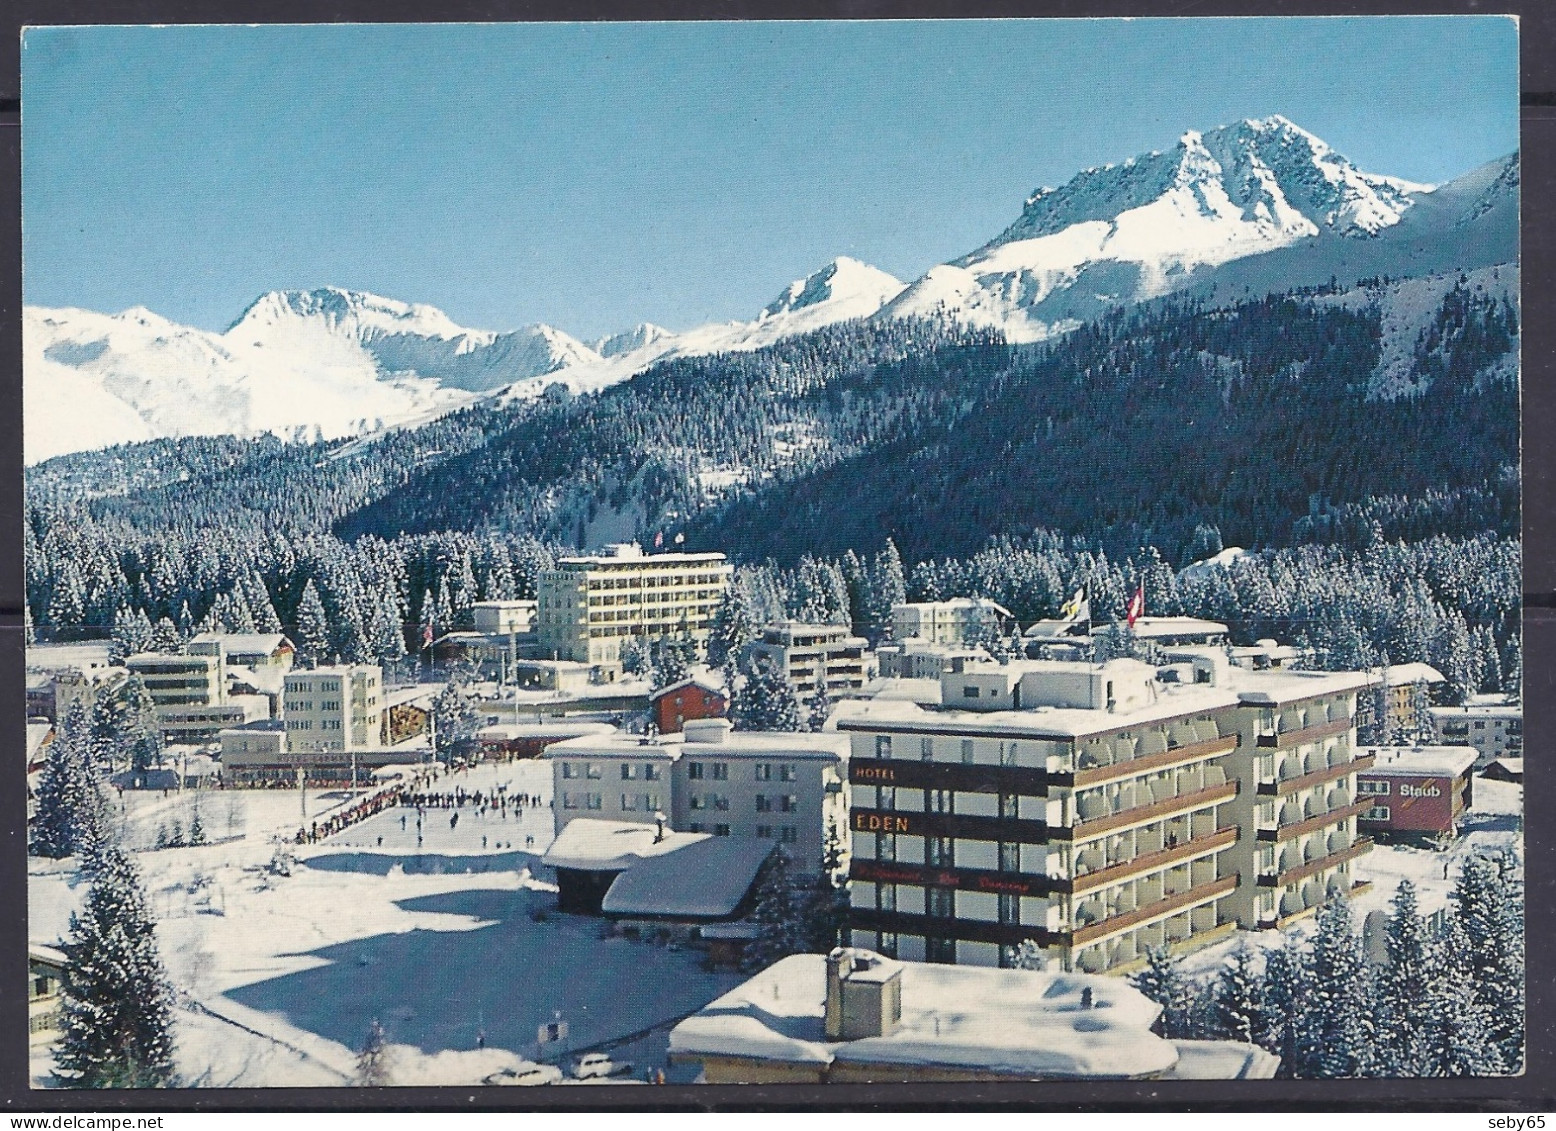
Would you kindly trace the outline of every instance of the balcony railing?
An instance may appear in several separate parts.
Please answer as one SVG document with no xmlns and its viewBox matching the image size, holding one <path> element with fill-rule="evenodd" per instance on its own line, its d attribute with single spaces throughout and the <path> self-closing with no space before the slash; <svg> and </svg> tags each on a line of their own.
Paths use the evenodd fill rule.
<svg viewBox="0 0 1556 1131">
<path fill-rule="evenodd" d="M 1297 730 L 1258 735 L 1258 747 L 1284 749 L 1345 733 L 1351 729 L 1354 721 L 1351 717 L 1313 725 Z"/>
<path fill-rule="evenodd" d="M 1371 798 L 1340 807 L 1304 820 L 1273 829 L 1261 828 L 1257 830 L 1257 839 L 1262 842 L 1283 842 L 1323 828 L 1354 816 L 1358 816 L 1372 806 L 1374 800 Z"/>
<path fill-rule="evenodd" d="M 1239 875 L 1235 873 L 1196 886 L 1185 891 L 1148 904 L 1126 913 L 1106 918 L 1071 932 L 1068 940 L 1071 946 L 1078 947 L 1174 913 L 1213 898 L 1228 894 L 1235 890 L 1239 881 Z"/>
<path fill-rule="evenodd" d="M 1136 856 L 1132 859 L 1094 871 L 1076 875 L 1073 880 L 1059 881 L 1060 889 L 1075 894 L 1081 894 L 1108 886 L 1139 874 L 1166 867 L 1230 846 L 1238 840 L 1239 830 L 1234 826 L 1190 839 L 1175 846 Z"/>
<path fill-rule="evenodd" d="M 1260 796 L 1280 796 L 1327 783 L 1354 773 L 1369 769 L 1376 763 L 1376 756 L 1370 754 L 1294 777 L 1268 782 L 1260 782 L 1258 792 Z"/>
<path fill-rule="evenodd" d="M 1232 752 L 1238 746 L 1238 736 L 1234 734 L 1171 748 L 1166 751 L 1065 773 L 1057 773 L 1050 776 L 1054 784 L 1078 788 L 1104 784 L 1150 772 L 1215 757 Z"/>
<path fill-rule="evenodd" d="M 1282 872 L 1260 874 L 1258 878 L 1259 887 L 1280 887 L 1299 882 L 1319 873 L 1335 868 L 1370 851 L 1374 842 L 1368 837 L 1359 837 L 1350 847 Z"/>
<path fill-rule="evenodd" d="M 1053 839 L 1078 842 L 1095 838 L 1125 827 L 1147 823 L 1180 813 L 1231 800 L 1238 792 L 1238 782 L 1231 781 L 1186 794 L 1173 796 L 1154 803 L 1139 805 L 1104 816 L 1080 820 L 1071 827 L 1055 827 L 1049 831 Z"/>
</svg>

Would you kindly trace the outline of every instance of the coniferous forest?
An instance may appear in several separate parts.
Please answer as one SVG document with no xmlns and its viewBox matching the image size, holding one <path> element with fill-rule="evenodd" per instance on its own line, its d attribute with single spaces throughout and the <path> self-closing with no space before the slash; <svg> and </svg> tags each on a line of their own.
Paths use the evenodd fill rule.
<svg viewBox="0 0 1556 1131">
<path fill-rule="evenodd" d="M 1516 317 L 1508 302 L 1460 285 L 1425 323 L 1409 356 L 1408 395 L 1381 396 L 1374 384 L 1383 333 L 1376 308 L 1321 289 L 1211 310 L 1180 302 L 1111 315 L 1050 344 L 1011 346 L 992 333 L 928 321 L 843 323 L 757 351 L 666 361 L 624 384 L 583 396 L 554 389 L 535 402 L 488 402 L 426 424 L 357 440 L 305 443 L 223 437 L 166 440 L 63 457 L 28 470 L 26 535 L 28 616 L 40 639 L 114 635 L 122 648 L 170 647 L 200 628 L 285 629 L 316 659 L 399 661 L 426 631 L 466 626 L 474 600 L 532 595 L 537 570 L 578 546 L 683 531 L 688 549 L 723 549 L 743 568 L 731 599 L 752 619 L 795 614 L 883 631 L 882 561 L 894 560 L 907 599 L 988 595 L 1025 621 L 1053 615 L 1078 584 L 1088 586 L 1095 618 L 1112 619 L 1143 578 L 1151 613 L 1202 615 L 1229 622 L 1239 640 L 1272 636 L 1307 644 L 1326 667 L 1423 660 L 1443 668 L 1454 696 L 1517 688 L 1521 672 Z M 1233 545 L 1250 551 L 1224 568 L 1183 568 Z"/>
</svg>

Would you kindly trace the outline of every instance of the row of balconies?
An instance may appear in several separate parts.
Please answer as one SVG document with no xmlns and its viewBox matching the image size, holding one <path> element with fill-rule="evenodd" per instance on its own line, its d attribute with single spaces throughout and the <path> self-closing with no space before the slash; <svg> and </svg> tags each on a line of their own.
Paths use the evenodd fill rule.
<svg viewBox="0 0 1556 1131">
<path fill-rule="evenodd" d="M 1136 790 L 1131 794 L 1120 794 L 1120 807 L 1109 812 L 1092 811 L 1096 814 L 1088 818 L 1083 811 L 1073 826 L 1052 829 L 1052 835 L 1057 839 L 1067 839 L 1077 843 L 1128 828 L 1149 824 L 1171 816 L 1231 800 L 1238 792 L 1238 782 L 1226 780 L 1224 770 L 1218 766 L 1207 767 L 1206 784 L 1202 789 L 1171 793 L 1164 787 L 1159 798 L 1154 790 Z"/>
<path fill-rule="evenodd" d="M 1256 837 L 1263 842 L 1285 842 L 1359 815 L 1373 804 L 1372 799 L 1368 799 L 1344 804 L 1332 804 L 1326 801 L 1321 807 L 1316 801 L 1312 804 L 1313 812 L 1299 820 L 1288 822 L 1284 819 L 1292 806 L 1288 805 L 1280 824 L 1273 828 L 1266 825 L 1258 828 Z M 1345 791 L 1334 791 L 1343 795 Z"/>
<path fill-rule="evenodd" d="M 1293 754 L 1282 761 L 1278 778 L 1274 780 L 1261 780 L 1257 792 L 1262 796 L 1279 796 L 1326 784 L 1370 768 L 1375 764 L 1376 756 L 1371 754 L 1352 758 L 1350 748 L 1345 743 L 1337 743 L 1326 752 L 1316 749 L 1300 760 Z"/>
<path fill-rule="evenodd" d="M 1082 743 L 1077 750 L 1077 771 L 1084 771 L 1161 754 L 1175 748 L 1192 747 L 1224 737 L 1232 737 L 1236 735 L 1224 735 L 1216 719 L 1205 719 L 1178 722 L 1165 727 L 1148 729 L 1137 735 L 1120 734 L 1107 739 L 1095 739 Z"/>
<path fill-rule="evenodd" d="M 1326 835 L 1313 835 L 1300 849 L 1294 841 L 1281 850 L 1276 870 L 1261 869 L 1258 882 L 1262 886 L 1284 886 L 1333 868 L 1343 861 L 1357 857 L 1370 849 L 1370 838 L 1353 836 L 1347 827 L 1340 827 Z"/>
</svg>

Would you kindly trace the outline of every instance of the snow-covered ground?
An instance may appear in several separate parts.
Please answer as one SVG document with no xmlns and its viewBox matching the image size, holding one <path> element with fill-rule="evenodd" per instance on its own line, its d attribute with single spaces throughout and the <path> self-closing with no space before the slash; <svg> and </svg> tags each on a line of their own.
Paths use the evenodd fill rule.
<svg viewBox="0 0 1556 1131">
<path fill-rule="evenodd" d="M 266 870 L 282 838 L 292 839 L 303 816 L 298 791 L 212 791 L 199 795 L 201 818 L 213 845 L 152 851 L 157 829 L 177 818 L 187 829 L 194 793 L 129 792 L 115 797 L 127 844 L 136 845 L 165 960 L 185 1003 L 177 1012 L 178 1068 L 185 1082 L 205 1086 L 315 1086 L 347 1083 L 372 1020 L 387 1030 L 393 1083 L 467 1085 L 538 1058 L 537 1029 L 560 1013 L 571 1029 L 565 1046 L 546 1049 L 548 1062 L 630 1036 L 636 1068 L 663 1067 L 668 1025 L 728 990 L 737 978 L 703 971 L 698 954 L 602 935 L 602 921 L 556 914 L 552 887 L 530 871 L 552 839 L 549 763 L 522 761 L 486 764 L 435 781 L 431 790 L 536 795 L 540 805 L 479 813 L 474 807 L 426 809 L 418 834 L 416 810 L 392 808 L 316 845 L 288 846 L 297 858 L 288 877 Z M 71 864 L 33 860 L 29 885 L 29 936 L 38 942 L 63 937 L 86 889 Z M 307 821 L 320 820 L 349 801 L 346 791 L 308 792 Z M 34 1056 L 33 1082 L 48 1087 L 49 1057 Z"/>
</svg>

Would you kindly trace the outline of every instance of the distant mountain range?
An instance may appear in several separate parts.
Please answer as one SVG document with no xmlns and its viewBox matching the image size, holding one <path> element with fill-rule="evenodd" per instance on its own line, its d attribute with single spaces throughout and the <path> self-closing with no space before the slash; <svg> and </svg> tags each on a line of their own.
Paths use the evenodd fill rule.
<svg viewBox="0 0 1556 1131">
<path fill-rule="evenodd" d="M 338 437 L 424 421 L 482 398 L 528 399 L 557 384 L 579 393 L 621 383 L 661 360 L 758 349 L 848 319 L 932 318 L 999 331 L 1010 342 L 1041 341 L 1084 325 L 1109 310 L 1184 292 L 1213 301 L 1372 278 L 1417 279 L 1517 262 L 1518 162 L 1516 153 L 1436 188 L 1363 171 L 1285 118 L 1271 117 L 1184 135 L 1171 149 L 1084 171 L 1060 188 L 1033 192 L 1016 222 L 982 247 L 907 284 L 859 261 L 841 257 L 786 288 L 751 321 L 710 325 L 677 334 L 647 323 L 588 345 L 551 326 L 535 325 L 504 333 L 463 328 L 435 308 L 337 288 L 266 293 L 221 334 L 175 324 L 141 307 L 117 314 L 29 307 L 24 312 L 25 453 L 29 465 L 65 453 L 160 437 L 213 434 Z"/>
</svg>

